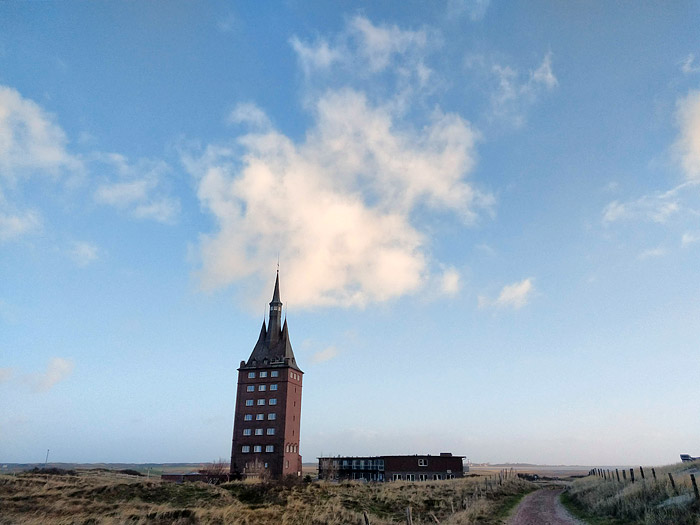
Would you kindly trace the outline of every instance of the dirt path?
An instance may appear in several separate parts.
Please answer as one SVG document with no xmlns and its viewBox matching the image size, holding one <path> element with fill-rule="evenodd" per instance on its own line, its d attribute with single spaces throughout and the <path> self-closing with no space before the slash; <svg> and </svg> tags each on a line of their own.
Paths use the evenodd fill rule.
<svg viewBox="0 0 700 525">
<path fill-rule="evenodd" d="M 511 518 L 507 521 L 507 525 L 585 525 L 580 521 L 573 517 L 561 504 L 559 499 L 562 489 L 541 489 L 526 496 L 518 506 Z"/>
</svg>

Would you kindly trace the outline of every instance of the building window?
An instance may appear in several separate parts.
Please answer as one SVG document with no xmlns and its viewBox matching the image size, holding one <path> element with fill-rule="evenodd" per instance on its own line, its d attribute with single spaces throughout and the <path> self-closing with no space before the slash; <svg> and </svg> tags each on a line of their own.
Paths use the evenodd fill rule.
<svg viewBox="0 0 700 525">
<path fill-rule="evenodd" d="M 272 391 L 276 391 L 278 389 L 278 385 L 276 384 L 271 384 L 270 386 L 270 390 Z"/>
<path fill-rule="evenodd" d="M 266 389 L 266 385 L 259 385 L 258 390 L 261 391 L 265 391 Z"/>
<path fill-rule="evenodd" d="M 244 421 L 252 421 L 252 414 L 245 414 L 244 417 Z"/>
<path fill-rule="evenodd" d="M 406 481 L 415 481 L 415 475 L 413 474 L 407 474 L 406 477 Z"/>
<path fill-rule="evenodd" d="M 248 374 L 248 378 L 255 378 L 255 372 L 249 372 Z"/>
<path fill-rule="evenodd" d="M 392 480 L 395 481 L 401 480 L 402 478 L 401 474 L 392 474 Z"/>
<path fill-rule="evenodd" d="M 245 401 L 245 405 L 248 406 L 253 406 L 253 400 L 251 399 L 249 399 Z"/>
<path fill-rule="evenodd" d="M 270 377 L 279 377 L 279 372 L 277 371 L 271 371 L 270 373 Z"/>
<path fill-rule="evenodd" d="M 267 445 L 265 448 L 265 452 L 274 452 L 274 446 L 272 445 Z"/>
<path fill-rule="evenodd" d="M 249 453 L 250 451 L 250 446 L 246 445 L 245 445 L 241 447 L 242 454 L 243 453 Z"/>
<path fill-rule="evenodd" d="M 433 480 L 443 480 L 442 475 L 438 474 L 434 474 L 433 476 Z"/>
<path fill-rule="evenodd" d="M 251 429 L 249 428 L 245 428 L 247 429 L 243 429 L 243 435 L 246 436 L 250 436 L 251 434 Z"/>
<path fill-rule="evenodd" d="M 257 401 L 257 405 L 262 406 L 260 405 L 265 405 L 265 399 L 258 399 Z M 270 404 L 272 404 L 271 402 Z"/>
<path fill-rule="evenodd" d="M 255 431 L 255 435 L 258 436 L 262 436 L 263 434 L 263 429 L 261 428 L 256 428 Z"/>
<path fill-rule="evenodd" d="M 249 392 L 253 392 L 255 389 L 254 385 L 248 385 L 246 389 L 248 393 Z"/>
<path fill-rule="evenodd" d="M 428 466 L 428 460 L 426 459 L 418 459 L 418 466 L 424 467 Z"/>
<path fill-rule="evenodd" d="M 264 414 L 256 414 L 256 420 L 264 420 Z"/>
<path fill-rule="evenodd" d="M 277 399 L 275 398 L 271 398 L 269 401 L 269 405 L 276 405 L 277 403 Z M 263 401 L 264 403 L 264 400 Z"/>
<path fill-rule="evenodd" d="M 260 445 L 255 445 L 254 448 L 254 452 L 256 452 L 257 453 L 262 452 L 262 446 Z"/>
<path fill-rule="evenodd" d="M 261 371 L 259 375 L 260 378 L 266 378 L 268 374 L 266 371 Z"/>
<path fill-rule="evenodd" d="M 268 413 L 267 419 L 270 420 L 276 420 L 276 413 Z"/>
<path fill-rule="evenodd" d="M 275 433 L 275 429 L 273 428 L 268 428 L 266 432 L 267 435 L 274 435 Z"/>
<path fill-rule="evenodd" d="M 288 469 L 289 467 L 289 462 L 287 459 L 285 462 L 285 468 Z"/>
</svg>

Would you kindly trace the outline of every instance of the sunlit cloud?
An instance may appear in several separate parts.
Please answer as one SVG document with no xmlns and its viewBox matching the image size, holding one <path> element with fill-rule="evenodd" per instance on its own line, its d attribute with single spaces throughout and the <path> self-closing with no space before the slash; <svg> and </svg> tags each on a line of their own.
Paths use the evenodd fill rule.
<svg viewBox="0 0 700 525">
<path fill-rule="evenodd" d="M 118 154 L 96 154 L 93 160 L 112 172 L 112 176 L 104 179 L 95 189 L 94 197 L 97 202 L 119 209 L 138 219 L 150 219 L 164 223 L 173 223 L 180 211 L 180 201 L 170 196 L 163 188 L 165 175 L 169 169 L 166 163 L 162 161 L 151 161 L 143 159 L 135 163 L 129 162 L 127 158 Z"/>
<path fill-rule="evenodd" d="M 448 0 L 447 5 L 447 14 L 449 18 L 458 17 L 464 15 L 468 16 L 471 21 L 478 21 L 483 19 L 487 11 L 490 4 L 490 0 Z"/>
<path fill-rule="evenodd" d="M 358 89 L 345 86 L 323 89 L 323 83 L 315 83 L 302 98 L 313 119 L 302 141 L 295 141 L 270 127 L 239 136 L 235 143 L 210 145 L 202 151 L 183 153 L 183 164 L 197 179 L 198 196 L 203 208 L 216 218 L 217 230 L 200 237 L 201 283 L 205 289 L 219 288 L 253 276 L 264 282 L 279 253 L 283 262 L 285 294 L 296 308 L 323 305 L 360 306 L 417 292 L 431 280 L 440 264 L 432 259 L 420 220 L 421 214 L 450 212 L 468 226 L 490 212 L 495 199 L 467 179 L 476 162 L 475 148 L 480 134 L 461 116 L 432 107 L 419 127 L 404 120 L 403 107 L 369 88 Z M 360 16 L 350 20 L 344 32 L 344 45 L 324 67 L 359 67 L 363 74 L 396 69 L 396 56 L 417 69 L 425 56 L 415 51 L 429 46 L 427 31 L 404 31 L 394 26 L 376 26 Z M 255 105 L 237 109 L 236 120 L 256 124 L 269 121 Z M 312 56 L 308 48 L 325 49 L 324 41 L 307 44 L 292 40 L 302 65 Z M 459 287 L 458 275 L 448 274 L 440 290 L 450 295 Z M 303 66 L 313 73 L 316 63 Z"/>
<path fill-rule="evenodd" d="M 74 367 L 74 363 L 70 360 L 58 357 L 50 358 L 47 368 L 45 372 L 28 375 L 24 378 L 30 385 L 35 392 L 45 392 L 51 389 L 58 383 L 64 380 L 72 374 Z"/>
<path fill-rule="evenodd" d="M 33 210 L 28 210 L 17 213 L 7 213 L 0 210 L 0 243 L 17 239 L 29 233 L 35 232 L 41 228 L 42 224 L 41 217 L 37 211 Z"/>
<path fill-rule="evenodd" d="M 700 240 L 700 232 L 686 232 L 682 234 L 681 242 L 683 246 L 685 246 L 696 243 Z"/>
<path fill-rule="evenodd" d="M 328 347 L 315 353 L 311 358 L 311 362 L 314 364 L 325 362 L 335 358 L 339 355 L 337 348 L 333 346 Z"/>
<path fill-rule="evenodd" d="M 64 132 L 54 121 L 53 117 L 33 101 L 25 98 L 15 89 L 5 86 L 0 86 L 0 177 L 11 181 L 34 174 L 43 175 L 47 174 L 56 176 L 67 171 L 79 171 L 83 167 L 80 159 L 67 151 L 66 146 L 68 141 Z"/>
<path fill-rule="evenodd" d="M 679 137 L 675 145 L 675 149 L 679 157 L 681 165 L 688 180 L 700 182 L 700 91 L 691 91 L 687 96 L 679 100 L 677 104 L 677 118 L 680 131 Z"/>
<path fill-rule="evenodd" d="M 491 299 L 486 296 L 479 296 L 478 301 L 479 308 L 487 308 L 489 307 L 504 308 L 508 307 L 516 309 L 520 309 L 528 303 L 535 290 L 532 278 L 527 278 L 519 282 L 504 286 L 496 299 Z"/>
<path fill-rule="evenodd" d="M 77 241 L 72 243 L 69 253 L 74 262 L 80 267 L 85 267 L 99 258 L 99 249 L 95 244 L 84 241 Z"/>
<path fill-rule="evenodd" d="M 638 255 L 638 258 L 641 260 L 652 258 L 657 258 L 662 257 L 666 254 L 666 250 L 662 247 L 656 247 L 645 250 Z"/>
<path fill-rule="evenodd" d="M 0 368 L 0 385 L 10 380 L 13 376 L 14 372 L 12 368 L 4 367 L 6 368 Z"/>
<path fill-rule="evenodd" d="M 456 295 L 460 291 L 461 287 L 461 277 L 457 269 L 453 268 L 447 268 L 443 273 L 440 280 L 441 290 L 443 294 L 448 295 Z"/>
<path fill-rule="evenodd" d="M 696 60 L 695 54 L 691 53 L 686 56 L 686 58 L 682 60 L 681 65 L 681 71 L 686 74 L 692 74 L 700 72 L 700 64 L 696 64 Z"/>
<path fill-rule="evenodd" d="M 240 103 L 233 109 L 229 115 L 228 120 L 229 123 L 241 124 L 245 124 L 254 128 L 266 129 L 270 127 L 271 123 L 267 115 L 254 103 Z"/>
</svg>

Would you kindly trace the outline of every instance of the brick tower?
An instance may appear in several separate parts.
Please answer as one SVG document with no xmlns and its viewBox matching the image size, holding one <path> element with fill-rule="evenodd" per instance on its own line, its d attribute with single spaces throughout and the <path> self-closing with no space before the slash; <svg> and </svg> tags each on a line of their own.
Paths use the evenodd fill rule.
<svg viewBox="0 0 700 525">
<path fill-rule="evenodd" d="M 270 306 L 268 326 L 263 322 L 259 337 L 247 362 L 242 360 L 238 372 L 238 382 L 235 411 L 231 461 L 231 475 L 238 477 L 267 477 L 279 479 L 287 475 L 301 476 L 302 464 L 299 448 L 302 379 L 303 373 L 297 366 L 289 339 L 286 318 L 282 326 L 282 304 L 279 292 L 279 273 L 277 273 L 273 296 Z"/>
</svg>

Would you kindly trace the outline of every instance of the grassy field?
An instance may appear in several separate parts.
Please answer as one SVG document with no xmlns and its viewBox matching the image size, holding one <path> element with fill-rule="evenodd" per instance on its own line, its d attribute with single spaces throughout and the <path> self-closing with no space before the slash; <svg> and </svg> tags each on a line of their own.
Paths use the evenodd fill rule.
<svg viewBox="0 0 700 525">
<path fill-rule="evenodd" d="M 591 476 L 575 481 L 562 498 L 563 503 L 576 515 L 594 525 L 630 525 L 634 524 L 655 525 L 700 525 L 700 501 L 695 497 L 690 478 L 692 472 L 699 479 L 700 463 L 683 463 L 655 468 L 656 479 L 653 478 L 651 468 L 645 468 L 645 479 L 642 479 L 639 469 L 635 469 L 635 483 L 631 482 L 628 468 L 625 478 L 618 482 L 616 473 L 606 479 L 596 476 Z M 671 483 L 667 473 L 672 473 L 675 483 L 675 489 Z"/>
<path fill-rule="evenodd" d="M 486 489 L 486 477 L 471 477 L 459 480 L 424 482 L 395 482 L 382 484 L 313 482 L 309 483 L 258 483 L 232 482 L 217 487 L 199 483 L 176 484 L 108 471 L 77 471 L 65 474 L 22 473 L 10 475 L 0 475 L 0 524 L 69 524 L 113 524 L 122 523 L 177 524 L 208 523 L 261 525 L 272 524 L 363 524 L 365 512 L 373 525 L 405 523 L 406 506 L 411 508 L 415 525 L 439 522 L 445 524 L 499 523 L 522 496 L 534 489 L 531 483 L 512 477 L 500 484 L 492 478 Z"/>
</svg>

